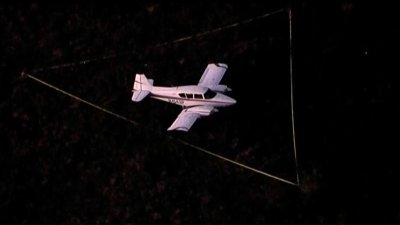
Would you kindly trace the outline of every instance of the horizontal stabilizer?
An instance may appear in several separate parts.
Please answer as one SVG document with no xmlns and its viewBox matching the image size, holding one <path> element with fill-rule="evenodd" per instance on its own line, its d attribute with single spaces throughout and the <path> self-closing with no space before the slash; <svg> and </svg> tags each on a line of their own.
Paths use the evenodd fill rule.
<svg viewBox="0 0 400 225">
<path fill-rule="evenodd" d="M 139 102 L 145 98 L 150 92 L 148 91 L 142 91 L 144 90 L 140 91 L 140 90 L 138 91 L 133 91 L 132 101 L 137 102 Z"/>
</svg>

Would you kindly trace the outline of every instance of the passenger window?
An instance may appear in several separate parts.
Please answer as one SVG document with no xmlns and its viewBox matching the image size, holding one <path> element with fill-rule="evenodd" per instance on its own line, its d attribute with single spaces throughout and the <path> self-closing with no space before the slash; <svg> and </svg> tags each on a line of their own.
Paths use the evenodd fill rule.
<svg viewBox="0 0 400 225">
<path fill-rule="evenodd" d="M 193 98 L 193 94 L 186 94 L 187 98 Z"/>
<path fill-rule="evenodd" d="M 196 94 L 193 96 L 197 99 L 203 99 L 203 98 L 202 94 Z"/>
<path fill-rule="evenodd" d="M 179 93 L 179 96 L 183 98 L 187 98 L 186 97 L 184 93 Z"/>
</svg>

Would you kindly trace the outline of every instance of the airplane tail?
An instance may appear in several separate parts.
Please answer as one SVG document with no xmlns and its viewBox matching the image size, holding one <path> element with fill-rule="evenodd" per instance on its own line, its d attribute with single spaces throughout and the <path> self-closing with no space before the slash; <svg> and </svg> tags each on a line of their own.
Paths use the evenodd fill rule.
<svg viewBox="0 0 400 225">
<path fill-rule="evenodd" d="M 145 75 L 143 74 L 136 74 L 135 79 L 135 81 L 133 87 L 133 92 L 132 101 L 137 102 L 138 102 L 144 99 L 152 90 L 153 84 L 153 80 L 151 79 L 147 79 Z"/>
</svg>

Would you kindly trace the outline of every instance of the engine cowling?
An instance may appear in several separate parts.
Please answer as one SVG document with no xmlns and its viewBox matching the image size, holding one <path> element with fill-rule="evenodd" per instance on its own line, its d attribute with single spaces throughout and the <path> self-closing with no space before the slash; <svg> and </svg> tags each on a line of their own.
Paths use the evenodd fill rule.
<svg viewBox="0 0 400 225">
<path fill-rule="evenodd" d="M 209 89 L 213 90 L 211 91 L 222 92 L 230 91 L 233 90 L 226 85 L 223 85 L 219 84 L 221 85 L 214 85 L 209 87 Z"/>
</svg>

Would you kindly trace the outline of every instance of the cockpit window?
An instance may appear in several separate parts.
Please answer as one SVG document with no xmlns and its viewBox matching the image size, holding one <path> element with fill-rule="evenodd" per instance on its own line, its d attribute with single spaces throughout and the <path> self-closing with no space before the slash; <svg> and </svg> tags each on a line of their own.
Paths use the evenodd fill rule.
<svg viewBox="0 0 400 225">
<path fill-rule="evenodd" d="M 197 99 L 203 99 L 203 95 L 201 94 L 194 94 L 194 98 Z"/>
<path fill-rule="evenodd" d="M 193 98 L 193 94 L 187 94 L 189 93 L 186 94 L 187 98 Z"/>
<path fill-rule="evenodd" d="M 204 98 L 206 99 L 210 99 L 216 96 L 217 93 L 213 91 L 212 92 L 209 88 L 204 94 Z"/>
<path fill-rule="evenodd" d="M 186 98 L 185 94 L 183 93 L 179 93 L 179 96 L 182 98 Z"/>
</svg>

